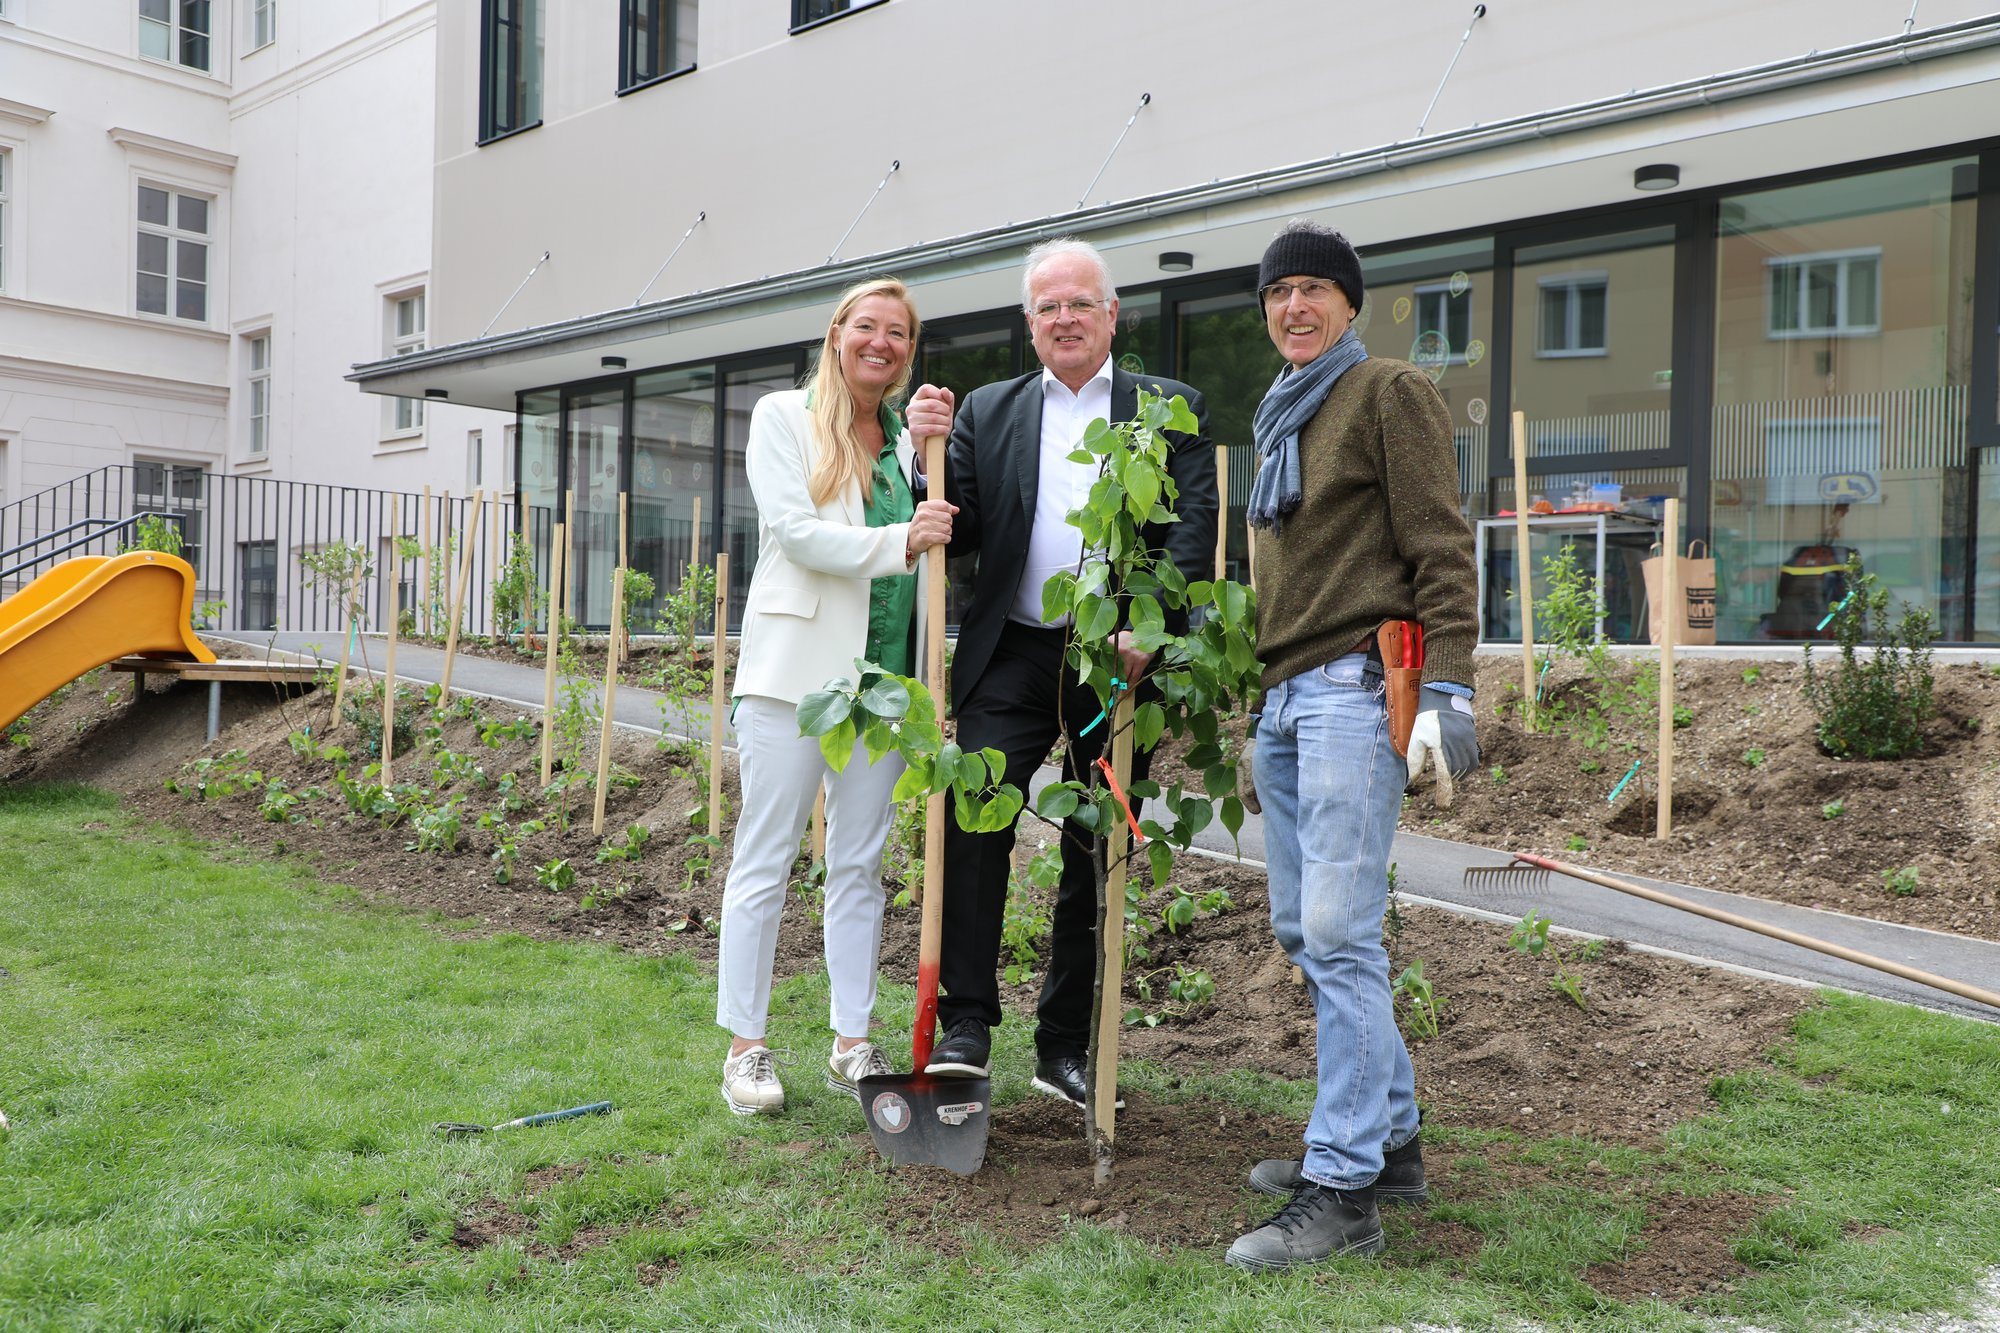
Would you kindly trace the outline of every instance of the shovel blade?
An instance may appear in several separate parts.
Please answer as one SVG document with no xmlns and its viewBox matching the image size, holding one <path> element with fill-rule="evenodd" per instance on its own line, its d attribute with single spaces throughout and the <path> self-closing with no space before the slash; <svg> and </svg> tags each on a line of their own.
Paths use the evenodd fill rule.
<svg viewBox="0 0 2000 1333">
<path fill-rule="evenodd" d="M 892 1165 L 935 1165 L 960 1176 L 972 1176 L 983 1163 L 990 1125 L 990 1079 L 980 1078 L 948 1078 L 915 1073 L 870 1076 L 858 1080 L 859 1100 L 877 1152 Z"/>
</svg>

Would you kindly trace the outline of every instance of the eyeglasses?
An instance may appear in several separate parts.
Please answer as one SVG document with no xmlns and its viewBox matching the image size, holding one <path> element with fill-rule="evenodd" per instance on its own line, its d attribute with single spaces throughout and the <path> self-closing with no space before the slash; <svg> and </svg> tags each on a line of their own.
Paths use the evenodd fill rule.
<svg viewBox="0 0 2000 1333">
<path fill-rule="evenodd" d="M 1309 279 L 1300 283 L 1276 282 L 1263 287 L 1260 293 L 1266 307 L 1278 307 L 1287 303 L 1295 290 L 1307 303 L 1315 306 L 1325 303 L 1335 291 L 1340 290 L 1336 284 L 1316 279 Z"/>
<path fill-rule="evenodd" d="M 1067 310 L 1072 317 L 1079 319 L 1087 319 L 1101 309 L 1108 308 L 1108 301 L 1092 298 L 1082 298 L 1068 301 L 1046 300 L 1029 307 L 1030 313 L 1040 320 L 1054 320 L 1060 312 Z"/>
</svg>

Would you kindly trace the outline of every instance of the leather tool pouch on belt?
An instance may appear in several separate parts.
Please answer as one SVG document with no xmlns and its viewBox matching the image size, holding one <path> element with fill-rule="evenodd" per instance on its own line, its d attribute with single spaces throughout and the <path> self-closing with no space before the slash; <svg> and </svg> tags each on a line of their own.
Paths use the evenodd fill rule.
<svg viewBox="0 0 2000 1333">
<path fill-rule="evenodd" d="M 1383 667 L 1390 734 L 1397 755 L 1407 758 L 1409 741 L 1418 709 L 1423 663 L 1422 627 L 1415 621 L 1389 620 L 1381 623 L 1376 632 L 1376 649 Z"/>
</svg>

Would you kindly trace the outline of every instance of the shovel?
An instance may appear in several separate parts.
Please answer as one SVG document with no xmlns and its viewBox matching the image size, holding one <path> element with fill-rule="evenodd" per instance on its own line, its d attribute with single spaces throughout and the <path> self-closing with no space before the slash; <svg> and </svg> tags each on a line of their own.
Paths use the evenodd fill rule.
<svg viewBox="0 0 2000 1333">
<path fill-rule="evenodd" d="M 876 1150 L 891 1165 L 935 1165 L 962 1176 L 973 1175 L 982 1164 L 990 1126 L 990 1078 L 936 1077 L 923 1072 L 934 1046 L 941 944 L 945 794 L 928 796 L 917 1001 L 913 1038 L 913 1073 L 866 1076 L 857 1081 L 858 1094 Z M 945 564 L 943 546 L 932 546 L 926 553 L 927 594 L 924 677 L 942 724 L 944 681 Z M 944 439 L 939 435 L 927 441 L 926 475 L 933 494 L 943 493 Z"/>
</svg>

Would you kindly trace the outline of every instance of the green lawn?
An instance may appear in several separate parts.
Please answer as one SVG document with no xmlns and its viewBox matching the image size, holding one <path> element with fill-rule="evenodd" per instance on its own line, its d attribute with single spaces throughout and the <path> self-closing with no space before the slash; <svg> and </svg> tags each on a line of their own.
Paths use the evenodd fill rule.
<svg viewBox="0 0 2000 1333">
<path fill-rule="evenodd" d="M 1232 1273 L 1209 1249 L 1166 1255 L 1082 1222 L 1060 1244 L 1025 1254 L 982 1241 L 950 1260 L 887 1233 L 874 1220 L 891 1178 L 854 1168 L 855 1107 L 798 1075 L 786 1119 L 743 1123 L 719 1104 L 712 983 L 695 964 L 511 937 L 456 941 L 433 923 L 372 909 L 285 866 L 232 859 L 129 821 L 110 798 L 76 788 L 0 789 L 0 1016 L 0 1105 L 15 1125 L 0 1141 L 0 1329 L 1132 1328 L 1298 1329 L 1537 1320 L 1551 1327 L 1682 1328 L 1700 1321 L 1670 1307 L 1603 1303 L 1577 1279 L 1585 1264 L 1614 1256 L 1637 1218 L 1581 1189 L 1443 1207 L 1487 1237 L 1470 1270 L 1347 1262 L 1313 1273 L 1258 1279 Z M 1606 1152 L 1554 1141 L 1533 1151 L 1599 1157 L 1614 1172 L 1788 1198 L 1737 1249 L 1762 1272 L 1714 1309 L 1776 1329 L 1820 1330 L 1843 1315 L 1957 1307 L 2000 1249 L 2000 1034 L 1984 1025 L 1839 997 L 1803 1018 L 1784 1073 L 1731 1079 L 1715 1117 L 1677 1131 L 1664 1153 Z M 466 1142 L 442 1142 L 429 1128 L 438 1119 L 493 1119 L 599 1099 L 617 1103 L 614 1115 Z M 779 1024 L 801 1035 L 801 1075 L 818 1060 L 824 978 L 802 978 L 779 988 Z M 450 1243 L 457 1220 L 489 1197 L 527 1215 L 524 1234 L 475 1251 Z M 1264 1105 L 1304 1095 L 1240 1077 L 1203 1080 L 1203 1090 Z M 613 1233 L 569 1260 L 547 1256 L 589 1227 Z M 890 989 L 888 1023 L 907 1022 L 909 991 Z M 527 1180 L 539 1168 L 583 1162 L 580 1176 Z M 675 1276 L 648 1287 L 641 1271 L 672 1262 Z M 1499 1138 L 1441 1130 L 1463 1148 Z"/>
</svg>

